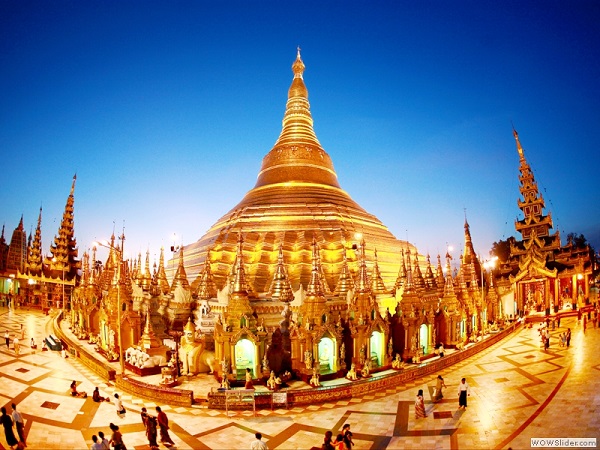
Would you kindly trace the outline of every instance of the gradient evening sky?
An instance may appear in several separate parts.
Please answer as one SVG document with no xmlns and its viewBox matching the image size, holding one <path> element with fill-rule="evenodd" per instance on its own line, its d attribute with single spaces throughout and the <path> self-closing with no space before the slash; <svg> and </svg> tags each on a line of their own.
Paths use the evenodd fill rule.
<svg viewBox="0 0 600 450">
<path fill-rule="evenodd" d="M 75 192 L 75 232 L 81 255 L 93 242 L 119 233 L 124 222 L 127 253 L 156 256 L 164 245 L 167 259 L 174 232 L 177 244 L 195 242 L 254 185 L 262 160 L 279 136 L 297 46 L 301 46 L 315 132 L 334 164 L 341 186 L 366 210 L 378 217 L 399 238 L 415 243 L 421 253 L 444 254 L 448 242 L 458 255 L 463 248 L 465 208 L 476 251 L 486 258 L 493 242 L 516 234 L 513 221 L 523 216 L 518 207 L 518 157 L 512 131 L 513 123 L 552 217 L 564 240 L 568 232 L 583 233 L 598 250 L 600 246 L 600 198 L 598 191 L 600 157 L 600 3 L 596 1 L 391 1 L 387 2 L 177 1 L 4 1 L 0 2 L 0 145 L 3 162 L 0 217 L 8 241 L 22 214 L 27 233 L 35 229 L 41 205 L 44 253 L 57 232 L 74 173 L 78 174 Z"/>
</svg>

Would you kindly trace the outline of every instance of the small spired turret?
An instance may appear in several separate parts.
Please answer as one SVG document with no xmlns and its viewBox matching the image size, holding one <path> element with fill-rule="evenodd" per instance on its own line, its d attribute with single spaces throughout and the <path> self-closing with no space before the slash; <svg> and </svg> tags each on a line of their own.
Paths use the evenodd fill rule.
<svg viewBox="0 0 600 450">
<path fill-rule="evenodd" d="M 238 240 L 238 246 L 234 273 L 235 275 L 232 284 L 228 305 L 226 309 L 224 320 L 224 324 L 232 330 L 238 330 L 242 328 L 247 328 L 252 330 L 256 330 L 256 319 L 253 315 L 253 310 L 250 302 L 247 282 L 246 281 L 245 270 L 243 258 L 243 238 L 241 233 L 239 233 Z"/>
<path fill-rule="evenodd" d="M 377 251 L 375 248 L 374 255 L 374 260 L 373 273 L 371 278 L 372 282 L 371 290 L 375 294 L 386 294 L 387 290 L 380 272 L 377 259 Z"/>
<path fill-rule="evenodd" d="M 272 283 L 271 284 L 268 295 L 272 300 L 288 303 L 294 300 L 294 296 L 284 263 L 283 256 L 283 244 L 280 243 L 277 263 L 274 274 Z"/>
<path fill-rule="evenodd" d="M 346 299 L 348 294 L 352 294 L 355 282 L 349 268 L 347 258 L 345 245 L 343 248 L 343 260 L 341 269 L 337 284 L 333 293 L 333 296 L 342 299 Z"/>
<path fill-rule="evenodd" d="M 188 319 L 192 315 L 193 303 L 192 294 L 184 266 L 184 257 L 182 248 L 179 255 L 179 265 L 171 287 L 171 292 L 172 296 L 169 301 L 166 311 L 171 325 L 170 328 L 175 330 L 180 329 L 184 326 Z"/>
</svg>

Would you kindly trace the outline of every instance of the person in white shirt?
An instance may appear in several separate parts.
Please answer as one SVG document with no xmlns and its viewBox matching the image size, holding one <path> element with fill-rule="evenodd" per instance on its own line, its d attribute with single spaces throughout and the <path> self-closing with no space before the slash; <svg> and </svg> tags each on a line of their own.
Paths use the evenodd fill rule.
<svg viewBox="0 0 600 450">
<path fill-rule="evenodd" d="M 96 435 L 93 435 L 92 437 L 92 441 L 94 442 L 91 447 L 91 450 L 103 450 L 102 441 L 101 443 Z"/>
<path fill-rule="evenodd" d="M 122 402 L 117 393 L 114 394 L 115 399 L 114 402 L 117 413 L 120 416 L 124 415 L 125 413 L 126 412 L 124 407 L 123 406 Z"/>
<path fill-rule="evenodd" d="M 467 396 L 470 396 L 470 388 L 465 378 L 462 378 L 458 388 L 459 404 L 459 409 L 466 409 L 467 405 Z"/>
<path fill-rule="evenodd" d="M 24 421 L 21 412 L 17 411 L 17 407 L 15 403 L 12 403 L 12 413 L 11 415 L 16 427 L 19 438 L 22 443 L 26 445 L 26 442 L 24 430 Z"/>
<path fill-rule="evenodd" d="M 99 440 L 101 440 L 101 449 L 104 450 L 110 450 L 110 445 L 109 441 L 105 438 L 104 433 L 101 431 L 99 431 L 98 434 Z"/>
<path fill-rule="evenodd" d="M 268 446 L 260 439 L 262 439 L 262 435 L 260 432 L 256 432 L 258 433 L 255 433 L 256 440 L 252 441 L 251 445 L 250 446 L 250 450 L 268 450 Z"/>
</svg>

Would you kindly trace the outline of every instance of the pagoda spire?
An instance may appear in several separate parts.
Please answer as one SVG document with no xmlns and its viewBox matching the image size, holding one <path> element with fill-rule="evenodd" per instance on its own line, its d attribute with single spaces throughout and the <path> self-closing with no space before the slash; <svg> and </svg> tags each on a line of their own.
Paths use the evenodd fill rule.
<svg viewBox="0 0 600 450">
<path fill-rule="evenodd" d="M 386 288 L 382 277 L 379 269 L 377 257 L 377 251 L 375 248 L 374 253 L 374 262 L 373 271 L 371 279 L 372 280 L 371 287 L 372 292 L 376 294 L 383 294 L 388 292 Z"/>
<path fill-rule="evenodd" d="M 313 121 L 308 100 L 308 92 L 303 79 L 305 67 L 298 48 L 296 59 L 292 65 L 293 79 L 288 92 L 288 99 L 282 125 L 282 131 L 272 150 L 264 157 L 255 188 L 271 184 L 294 181 L 323 184 L 340 188 L 330 156 L 325 152 L 317 138 L 313 128 Z"/>
<path fill-rule="evenodd" d="M 169 285 L 165 270 L 164 263 L 164 247 L 161 247 L 158 270 L 157 275 L 157 280 L 160 290 L 163 294 L 167 294 L 169 291 Z"/>
<path fill-rule="evenodd" d="M 520 161 L 519 172 L 520 192 L 523 200 L 518 199 L 518 206 L 524 214 L 524 219 L 515 221 L 516 231 L 522 234 L 523 240 L 531 239 L 533 229 L 538 237 L 543 237 L 551 235 L 550 231 L 553 227 L 553 221 L 550 213 L 544 216 L 545 202 L 539 190 L 532 170 L 525 157 L 523 149 L 521 145 L 517 131 L 513 127 L 513 134 L 515 138 Z M 558 237 L 558 246 L 560 243 L 558 232 L 554 234 L 556 240 Z"/>
<path fill-rule="evenodd" d="M 199 273 L 200 281 L 197 291 L 198 298 L 202 300 L 208 300 L 217 297 L 217 289 L 211 269 L 210 249 L 204 262 L 204 267 L 200 274 Z"/>
<path fill-rule="evenodd" d="M 343 256 L 342 265 L 338 281 L 333 294 L 344 299 L 347 294 L 354 286 L 354 281 L 348 265 L 346 252 L 346 248 L 344 245 L 343 250 Z"/>
<path fill-rule="evenodd" d="M 443 270 L 441 262 L 441 257 L 439 253 L 438 252 L 437 259 L 437 264 L 435 277 L 436 279 L 436 285 L 438 289 L 443 291 L 444 283 L 444 281 L 445 283 Z"/>
<path fill-rule="evenodd" d="M 43 266 L 42 259 L 42 250 L 41 231 L 42 209 L 41 205 L 40 208 L 37 225 L 34 238 L 29 248 L 27 262 L 26 266 L 26 270 L 29 275 L 37 276 L 41 275 Z"/>
<path fill-rule="evenodd" d="M 405 283 L 406 279 L 406 273 L 405 254 L 404 249 L 402 249 L 401 254 L 401 262 L 396 280 L 395 279 L 394 291 L 401 291 Z"/>
<path fill-rule="evenodd" d="M 319 262 L 318 245 L 315 238 L 313 236 L 312 249 L 312 266 L 311 279 L 308 285 L 306 293 L 308 297 L 310 295 L 315 296 L 323 296 L 324 292 L 321 280 L 321 275 L 319 266 Z"/>
<path fill-rule="evenodd" d="M 294 297 L 290 282 L 285 267 L 283 259 L 283 243 L 280 243 L 279 247 L 278 258 L 272 282 L 269 289 L 269 293 L 272 299 L 287 302 L 293 301 Z"/>
<path fill-rule="evenodd" d="M 51 272 L 51 276 L 59 277 L 63 275 L 67 279 L 71 279 L 77 276 L 77 270 L 81 268 L 81 261 L 77 260 L 78 250 L 76 240 L 74 236 L 74 192 L 76 180 L 76 175 L 75 173 L 72 183 L 69 195 L 66 204 L 58 234 L 51 245 L 50 250 L 51 256 L 46 257 L 45 265 L 49 267 Z"/>
<path fill-rule="evenodd" d="M 248 295 L 248 289 L 245 276 L 245 270 L 243 260 L 243 238 L 241 232 L 238 235 L 238 243 L 236 256 L 235 269 L 234 277 L 232 285 L 232 293 L 243 294 Z"/>
<path fill-rule="evenodd" d="M 357 293 L 364 293 L 371 292 L 370 280 L 369 279 L 366 261 L 365 248 L 365 243 L 364 238 L 361 241 L 359 248 L 359 271 L 355 287 Z"/>
<path fill-rule="evenodd" d="M 175 289 L 180 286 L 188 291 L 190 287 L 187 277 L 184 265 L 184 250 L 182 246 L 179 253 L 179 264 L 175 275 L 173 281 L 171 288 L 171 292 L 175 292 Z"/>
<path fill-rule="evenodd" d="M 451 262 L 451 256 L 447 251 L 446 256 L 446 271 L 444 289 L 444 296 L 449 297 L 447 296 L 452 296 L 455 294 L 454 285 L 452 274 L 452 270 L 450 260 Z"/>
<path fill-rule="evenodd" d="M 151 285 L 152 281 L 152 275 L 150 271 L 150 252 L 147 248 L 144 270 L 141 274 L 141 287 L 146 291 L 150 290 Z M 141 268 L 139 268 L 139 269 L 141 273 Z"/>
</svg>

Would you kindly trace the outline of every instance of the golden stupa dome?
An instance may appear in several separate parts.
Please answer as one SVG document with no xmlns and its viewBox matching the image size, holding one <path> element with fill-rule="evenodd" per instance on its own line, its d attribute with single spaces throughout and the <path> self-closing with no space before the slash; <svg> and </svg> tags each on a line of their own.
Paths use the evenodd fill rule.
<svg viewBox="0 0 600 450">
<path fill-rule="evenodd" d="M 331 159 L 319 142 L 314 131 L 307 90 L 303 78 L 304 66 L 299 49 L 292 67 L 294 76 L 289 92 L 280 135 L 273 147 L 263 159 L 255 186 L 246 194 L 242 200 L 212 226 L 205 235 L 196 242 L 185 246 L 185 268 L 194 289 L 199 283 L 199 275 L 209 254 L 214 280 L 219 290 L 225 286 L 236 258 L 236 248 L 240 231 L 244 236 L 243 254 L 246 280 L 254 293 L 264 297 L 269 290 L 276 270 L 281 247 L 292 289 L 297 290 L 301 283 L 306 290 L 311 278 L 311 245 L 314 238 L 319 248 L 324 277 L 331 291 L 335 289 L 344 264 L 344 251 L 351 271 L 356 274 L 358 270 L 357 255 L 351 246 L 364 238 L 367 249 L 367 261 L 371 269 L 376 249 L 380 273 L 388 288 L 392 288 L 399 269 L 402 249 L 416 251 L 409 243 L 397 239 L 379 219 L 362 208 L 341 188 Z"/>
</svg>

